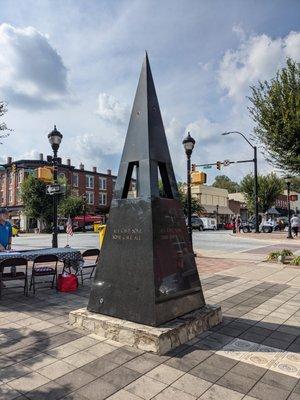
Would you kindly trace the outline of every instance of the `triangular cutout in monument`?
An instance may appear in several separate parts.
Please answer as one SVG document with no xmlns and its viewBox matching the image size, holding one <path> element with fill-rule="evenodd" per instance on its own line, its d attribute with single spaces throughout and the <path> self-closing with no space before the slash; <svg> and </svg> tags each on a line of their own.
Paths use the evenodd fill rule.
<svg viewBox="0 0 300 400">
<path fill-rule="evenodd" d="M 90 296 L 88 310 L 144 324 L 156 326 L 203 306 L 205 303 L 185 220 L 179 201 L 179 196 L 165 133 L 147 54 L 146 53 L 139 80 L 118 174 L 105 237 Z M 137 197 L 129 197 L 134 167 L 138 171 L 136 180 L 137 190 Z M 160 189 L 159 175 L 162 184 Z"/>
</svg>

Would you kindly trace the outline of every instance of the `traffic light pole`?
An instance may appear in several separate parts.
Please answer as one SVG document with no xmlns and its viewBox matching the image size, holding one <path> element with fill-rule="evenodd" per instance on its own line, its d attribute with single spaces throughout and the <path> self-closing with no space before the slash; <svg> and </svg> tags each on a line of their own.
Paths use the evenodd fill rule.
<svg viewBox="0 0 300 400">
<path fill-rule="evenodd" d="M 218 163 L 207 163 L 205 164 L 192 164 L 196 167 L 200 167 L 213 166 L 218 166 Z M 245 163 L 254 162 L 254 160 L 239 160 L 237 161 L 229 161 L 227 165 L 237 163 Z M 221 165 L 225 163 L 220 162 L 220 166 Z"/>
<path fill-rule="evenodd" d="M 290 199 L 290 187 L 291 183 L 289 182 L 287 182 L 287 189 L 288 207 L 288 233 L 287 238 L 289 239 L 293 239 L 292 233 L 291 222 L 291 216 Z"/>
<path fill-rule="evenodd" d="M 259 220 L 258 193 L 258 181 L 257 162 L 257 147 L 255 146 L 253 147 L 254 151 L 254 160 L 253 158 L 254 166 L 254 190 L 255 210 L 255 233 L 259 233 Z"/>
</svg>

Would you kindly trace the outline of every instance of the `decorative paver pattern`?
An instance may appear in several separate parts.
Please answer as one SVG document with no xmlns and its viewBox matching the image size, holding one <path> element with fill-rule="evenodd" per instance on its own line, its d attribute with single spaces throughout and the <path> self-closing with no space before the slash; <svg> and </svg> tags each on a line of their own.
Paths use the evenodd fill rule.
<svg viewBox="0 0 300 400">
<path fill-rule="evenodd" d="M 93 335 L 89 335 L 68 325 L 69 311 L 86 306 L 89 294 L 88 284 L 74 293 L 58 293 L 49 289 L 39 289 L 35 297 L 24 298 L 18 291 L 5 291 L 0 304 L 0 400 L 42 400 L 68 400 L 136 400 L 140 399 L 171 400 L 228 400 L 265 400 L 300 400 L 300 284 L 298 271 L 258 262 L 198 258 L 200 274 L 207 303 L 221 304 L 224 317 L 222 323 L 169 353 L 163 356 L 148 353 Z"/>
</svg>

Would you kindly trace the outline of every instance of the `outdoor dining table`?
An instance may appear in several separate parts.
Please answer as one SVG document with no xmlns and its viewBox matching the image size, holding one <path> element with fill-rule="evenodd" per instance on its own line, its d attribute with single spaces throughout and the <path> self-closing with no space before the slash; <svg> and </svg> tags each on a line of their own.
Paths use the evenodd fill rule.
<svg viewBox="0 0 300 400">
<path fill-rule="evenodd" d="M 36 249 L 32 250 L 6 251 L 0 252 L 0 262 L 5 259 L 22 257 L 29 261 L 33 261 L 37 256 L 44 255 L 56 255 L 58 258 L 58 260 L 64 263 L 64 268 L 65 268 L 77 270 L 83 262 L 82 257 L 80 250 L 69 247 L 62 248 L 48 248 Z"/>
</svg>

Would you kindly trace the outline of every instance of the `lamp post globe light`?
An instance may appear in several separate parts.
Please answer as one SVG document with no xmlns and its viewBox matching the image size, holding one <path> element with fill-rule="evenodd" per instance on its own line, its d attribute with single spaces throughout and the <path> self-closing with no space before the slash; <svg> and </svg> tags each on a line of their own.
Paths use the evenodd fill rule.
<svg viewBox="0 0 300 400">
<path fill-rule="evenodd" d="M 255 233 L 259 233 L 259 217 L 258 196 L 258 179 L 257 158 L 257 146 L 254 146 L 248 139 L 244 134 L 238 131 L 227 131 L 220 134 L 225 135 L 234 134 L 238 134 L 243 137 L 246 142 L 251 146 L 254 152 L 253 162 L 254 164 L 254 193 L 255 213 Z"/>
<path fill-rule="evenodd" d="M 192 233 L 191 212 L 191 157 L 195 144 L 195 139 L 190 136 L 190 132 L 188 132 L 187 136 L 184 138 L 182 143 L 184 147 L 187 158 L 187 203 L 188 231 L 190 238 L 191 244 L 192 246 Z"/>
<path fill-rule="evenodd" d="M 291 225 L 291 217 L 290 200 L 290 187 L 292 179 L 290 176 L 286 176 L 284 179 L 287 186 L 287 192 L 288 210 L 288 233 L 287 238 L 289 239 L 293 239 Z"/>
<path fill-rule="evenodd" d="M 57 153 L 63 137 L 63 135 L 57 130 L 56 125 L 54 125 L 54 129 L 48 134 L 48 139 L 53 151 L 52 163 L 53 165 L 53 180 L 54 184 L 57 183 L 57 166 L 58 162 Z M 57 225 L 57 208 L 58 202 L 57 195 L 55 192 L 53 195 L 53 217 L 52 240 L 52 245 L 53 249 L 58 247 L 57 232 L 58 232 Z"/>
</svg>

